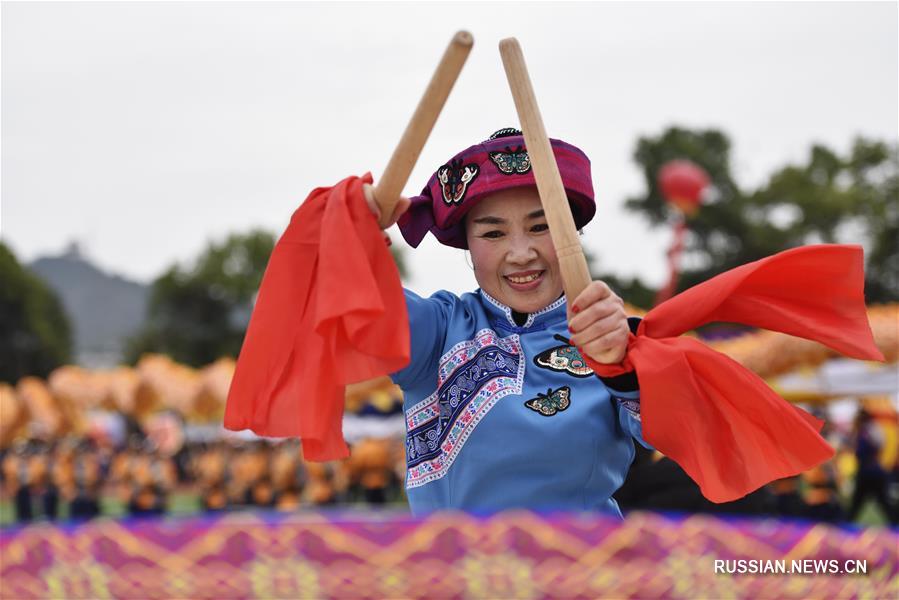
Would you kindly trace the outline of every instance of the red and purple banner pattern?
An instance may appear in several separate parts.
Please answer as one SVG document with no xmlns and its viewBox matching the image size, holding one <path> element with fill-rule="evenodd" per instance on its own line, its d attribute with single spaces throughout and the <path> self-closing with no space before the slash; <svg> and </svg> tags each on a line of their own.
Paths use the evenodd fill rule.
<svg viewBox="0 0 899 600">
<path fill-rule="evenodd" d="M 899 597 L 899 533 L 887 529 L 847 530 L 820 524 L 765 521 L 726 521 L 702 515 L 678 519 L 651 514 L 632 514 L 623 522 L 593 515 L 540 516 L 517 511 L 484 518 L 454 513 L 422 520 L 389 513 L 268 515 L 237 513 L 215 517 L 133 521 L 102 520 L 77 526 L 35 525 L 0 533 L 0 595 L 3 599 L 58 598 L 514 598 L 638 597 L 643 598 L 716 598 Z M 769 561 L 784 561 L 787 573 L 750 574 L 748 564 L 771 568 Z M 727 562 L 729 572 L 715 573 L 715 561 L 743 561 L 743 574 L 738 562 Z M 844 573 L 845 565 L 865 564 L 865 574 Z M 801 574 L 791 572 L 795 560 L 808 568 Z"/>
</svg>

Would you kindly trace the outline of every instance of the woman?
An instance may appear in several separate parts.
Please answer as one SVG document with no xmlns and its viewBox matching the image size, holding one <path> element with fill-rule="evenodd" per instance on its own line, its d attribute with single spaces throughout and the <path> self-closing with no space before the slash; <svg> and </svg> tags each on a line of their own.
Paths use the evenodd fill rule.
<svg viewBox="0 0 899 600">
<path fill-rule="evenodd" d="M 625 357 L 629 328 L 622 300 L 600 281 L 591 283 L 569 307 L 563 294 L 559 267 L 521 132 L 504 128 L 483 142 L 459 153 L 433 175 L 421 196 L 402 200 L 394 214 L 407 241 L 415 247 L 429 230 L 444 244 L 469 250 L 479 290 L 459 297 L 443 290 L 426 299 L 406 290 L 411 336 L 411 363 L 392 377 L 405 392 L 407 491 L 413 514 L 451 508 L 482 512 L 519 507 L 540 510 L 600 510 L 621 516 L 612 494 L 621 486 L 634 455 L 633 438 L 642 441 L 637 383 L 633 374 L 600 380 L 583 358 L 602 363 L 618 363 Z M 588 223 L 595 212 L 589 160 L 578 148 L 554 139 L 552 145 L 578 228 Z M 380 217 L 370 186 L 365 193 L 372 212 Z"/>
<path fill-rule="evenodd" d="M 372 213 L 377 214 L 370 189 L 362 191 L 371 176 L 346 178 L 333 187 L 315 189 L 296 212 L 272 253 L 230 388 L 224 418 L 225 427 L 275 437 L 300 436 L 305 459 L 322 462 L 348 456 L 341 432 L 345 384 L 390 372 L 405 391 L 407 487 L 415 514 L 443 507 L 490 511 L 505 508 L 618 510 L 611 496 L 621 483 L 633 455 L 632 437 L 647 441 L 682 467 L 711 502 L 731 502 L 774 480 L 798 474 L 830 458 L 834 451 L 818 433 L 821 422 L 784 401 L 753 372 L 683 333 L 714 320 L 741 323 L 818 341 L 848 357 L 883 361 L 869 328 L 863 292 L 863 254 L 861 246 L 822 245 L 794 248 L 733 269 L 685 291 L 650 311 L 629 335 L 620 300 L 601 282 L 592 283 L 567 307 L 563 296 L 558 266 L 534 188 L 529 157 L 517 130 L 501 130 L 489 139 L 462 152 L 437 170 L 421 196 L 402 202 L 394 212 L 406 240 L 415 247 L 429 231 L 445 244 L 470 250 L 480 291 L 458 297 L 442 291 L 425 300 L 402 289 Z M 551 143 L 576 224 L 583 227 L 595 213 L 588 158 L 577 149 L 557 140 Z"/>
</svg>

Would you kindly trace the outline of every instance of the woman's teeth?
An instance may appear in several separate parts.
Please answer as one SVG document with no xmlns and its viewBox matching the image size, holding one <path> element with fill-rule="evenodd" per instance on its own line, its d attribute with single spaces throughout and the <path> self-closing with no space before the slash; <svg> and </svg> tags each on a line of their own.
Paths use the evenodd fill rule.
<svg viewBox="0 0 899 600">
<path fill-rule="evenodd" d="M 529 275 L 520 277 L 514 276 L 509 276 L 507 277 L 511 282 L 520 284 L 527 283 L 535 280 L 539 277 L 539 273 Z"/>
</svg>

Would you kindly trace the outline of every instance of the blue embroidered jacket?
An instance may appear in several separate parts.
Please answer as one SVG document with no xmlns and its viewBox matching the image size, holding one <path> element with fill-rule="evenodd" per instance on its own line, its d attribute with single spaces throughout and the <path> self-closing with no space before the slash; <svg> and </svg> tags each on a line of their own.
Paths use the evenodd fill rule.
<svg viewBox="0 0 899 600">
<path fill-rule="evenodd" d="M 621 515 L 612 494 L 621 486 L 634 456 L 633 438 L 646 445 L 641 436 L 639 394 L 634 377 L 600 381 L 568 341 L 565 297 L 529 316 L 523 326 L 516 326 L 511 310 L 480 290 L 459 296 L 443 291 L 424 299 L 406 290 L 411 336 L 411 364 L 391 377 L 405 393 L 407 494 L 414 515 L 442 509 L 488 512 L 509 508 L 527 508 L 540 511 L 565 510 L 596 510 Z"/>
</svg>

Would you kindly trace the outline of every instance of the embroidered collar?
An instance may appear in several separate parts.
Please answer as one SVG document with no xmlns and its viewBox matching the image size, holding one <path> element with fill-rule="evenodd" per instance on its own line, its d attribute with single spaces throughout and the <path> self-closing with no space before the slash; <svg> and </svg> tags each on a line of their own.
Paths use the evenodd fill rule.
<svg viewBox="0 0 899 600">
<path fill-rule="evenodd" d="M 498 301 L 483 290 L 478 289 L 488 313 L 493 319 L 496 325 L 505 330 L 520 333 L 530 330 L 544 329 L 548 324 L 562 318 L 568 318 L 565 310 L 566 300 L 564 294 L 551 304 L 536 312 L 529 314 L 524 324 L 520 326 L 514 320 L 511 308 Z"/>
</svg>

